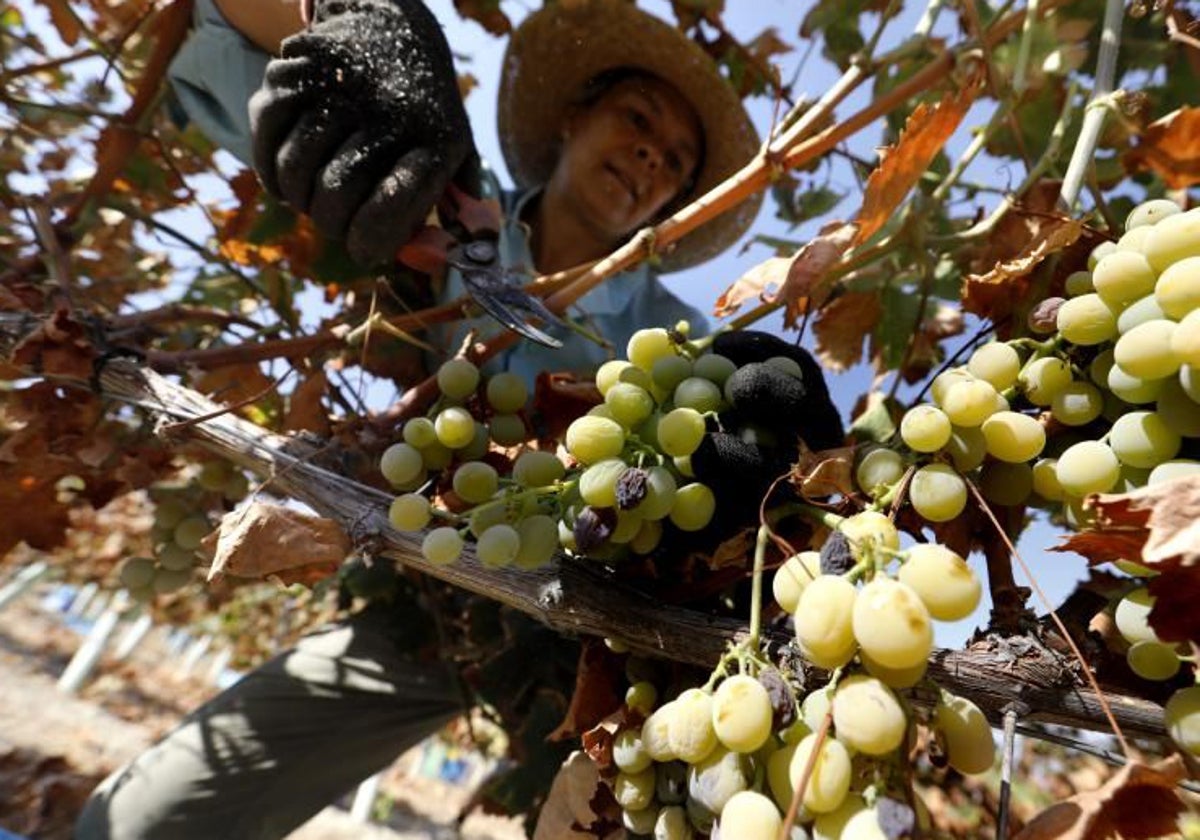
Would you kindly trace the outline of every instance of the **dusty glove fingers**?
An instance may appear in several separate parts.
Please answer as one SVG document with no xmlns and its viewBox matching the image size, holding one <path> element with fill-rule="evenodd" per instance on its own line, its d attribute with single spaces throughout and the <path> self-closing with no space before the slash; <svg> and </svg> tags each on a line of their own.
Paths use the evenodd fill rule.
<svg viewBox="0 0 1200 840">
<path fill-rule="evenodd" d="M 773 482 L 789 468 L 788 460 L 773 449 L 744 441 L 737 435 L 724 432 L 713 432 L 705 435 L 696 451 L 691 456 L 691 466 L 696 478 L 711 488 L 719 503 L 718 508 L 731 510 L 736 518 L 743 519 L 756 512 L 759 504 Z"/>
<path fill-rule="evenodd" d="M 719 334 L 715 337 L 712 349 L 714 353 L 727 357 L 739 367 L 750 364 L 764 362 L 773 357 L 784 357 L 796 362 L 802 373 L 804 382 L 809 392 L 823 394 L 828 398 L 828 389 L 820 366 L 806 349 L 765 332 L 749 330 L 738 330 Z"/>
</svg>

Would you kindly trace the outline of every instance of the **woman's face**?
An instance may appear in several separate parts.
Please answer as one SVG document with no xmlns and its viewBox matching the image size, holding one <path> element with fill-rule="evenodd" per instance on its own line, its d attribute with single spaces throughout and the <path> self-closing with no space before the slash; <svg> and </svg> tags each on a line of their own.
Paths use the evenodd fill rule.
<svg viewBox="0 0 1200 840">
<path fill-rule="evenodd" d="M 551 180 L 569 196 L 576 209 L 602 235 L 616 242 L 656 218 L 690 181 L 702 154 L 703 136 L 699 117 L 672 85 L 654 78 L 633 78 L 618 82 L 587 108 L 574 113 L 567 121 L 562 152 Z"/>
</svg>

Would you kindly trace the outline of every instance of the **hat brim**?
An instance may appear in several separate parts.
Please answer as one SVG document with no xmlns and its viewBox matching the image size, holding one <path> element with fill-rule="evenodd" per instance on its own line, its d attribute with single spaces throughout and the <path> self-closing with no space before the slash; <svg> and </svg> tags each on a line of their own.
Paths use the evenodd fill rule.
<svg viewBox="0 0 1200 840">
<path fill-rule="evenodd" d="M 621 0 L 562 0 L 548 4 L 527 18 L 512 35 L 504 58 L 498 102 L 498 124 L 501 148 L 512 177 L 521 188 L 545 185 L 557 162 L 562 125 L 572 106 L 577 104 L 588 82 L 602 72 L 622 66 L 646 70 L 673 85 L 698 113 L 705 135 L 705 159 L 688 199 L 703 195 L 746 164 L 759 149 L 760 141 L 739 97 L 700 47 L 675 28 Z M 663 271 L 675 271 L 704 262 L 734 244 L 752 224 L 761 203 L 761 193 L 684 237 L 662 260 Z"/>
</svg>

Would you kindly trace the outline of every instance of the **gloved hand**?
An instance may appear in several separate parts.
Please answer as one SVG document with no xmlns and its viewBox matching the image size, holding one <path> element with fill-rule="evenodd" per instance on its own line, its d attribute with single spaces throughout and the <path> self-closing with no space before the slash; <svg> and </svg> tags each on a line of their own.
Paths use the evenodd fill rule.
<svg viewBox="0 0 1200 840">
<path fill-rule="evenodd" d="M 266 189 L 310 217 L 324 234 L 345 241 L 352 258 L 366 266 L 389 260 L 419 227 L 455 175 L 476 170 L 478 165 L 449 47 L 437 21 L 420 0 L 314 0 L 310 28 L 284 41 L 280 57 L 269 63 L 262 86 L 249 102 L 256 168 Z"/>
</svg>

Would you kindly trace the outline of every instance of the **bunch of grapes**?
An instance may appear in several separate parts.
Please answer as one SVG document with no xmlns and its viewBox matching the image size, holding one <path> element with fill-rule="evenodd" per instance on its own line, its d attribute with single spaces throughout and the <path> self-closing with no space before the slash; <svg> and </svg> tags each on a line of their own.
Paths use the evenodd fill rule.
<svg viewBox="0 0 1200 840">
<path fill-rule="evenodd" d="M 528 446 L 527 388 L 518 376 L 503 372 L 484 380 L 476 366 L 461 357 L 445 362 L 436 375 L 442 396 L 429 415 L 405 422 L 401 440 L 382 454 L 381 469 L 386 479 L 401 492 L 390 508 L 391 525 L 402 531 L 425 531 L 422 554 L 433 564 L 448 564 L 459 558 L 467 538 L 475 538 L 475 555 L 487 566 L 532 569 L 548 563 L 559 549 L 605 560 L 653 553 L 669 532 L 699 532 L 711 523 L 718 506 L 712 486 L 698 478 L 692 456 L 721 429 L 719 416 L 762 403 L 755 390 L 763 375 L 800 380 L 804 375 L 795 361 L 783 356 L 740 366 L 722 354 L 699 349 L 686 339 L 686 330 L 647 328 L 632 335 L 625 358 L 604 363 L 595 375 L 602 402 L 570 424 L 557 451 Z M 739 417 L 740 445 L 757 451 L 753 438 L 767 435 L 763 429 Z"/>
<path fill-rule="evenodd" d="M 208 511 L 223 508 L 244 498 L 250 488 L 246 474 L 226 460 L 210 460 L 203 463 L 186 484 L 162 485 L 151 488 L 150 496 L 155 505 L 150 537 L 153 550 L 153 557 L 130 557 L 123 562 L 119 574 L 121 582 L 137 600 L 147 601 L 159 594 L 167 594 L 179 590 L 193 579 L 200 544 L 214 528 Z"/>
<path fill-rule="evenodd" d="M 1067 280 L 1068 299 L 1045 300 L 1030 313 L 1032 330 L 1053 335 L 1044 341 L 1025 339 L 984 344 L 974 351 L 965 366 L 944 371 L 931 383 L 932 402 L 912 407 L 903 417 L 899 431 L 904 449 L 878 449 L 867 453 L 856 469 L 859 488 L 878 499 L 892 492 L 911 463 L 916 468 L 908 488 L 908 502 L 926 521 L 943 522 L 961 515 L 968 498 L 967 478 L 977 483 L 985 499 L 1000 505 L 1021 505 L 1033 496 L 1041 504 L 1061 504 L 1069 523 L 1081 523 L 1083 498 L 1094 492 L 1124 491 L 1200 471 L 1200 461 L 1180 456 L 1189 439 L 1200 438 L 1200 209 L 1183 212 L 1172 201 L 1154 200 L 1139 206 L 1128 216 L 1127 231 L 1117 243 L 1104 243 L 1092 252 L 1089 271 L 1075 273 Z"/>
</svg>

